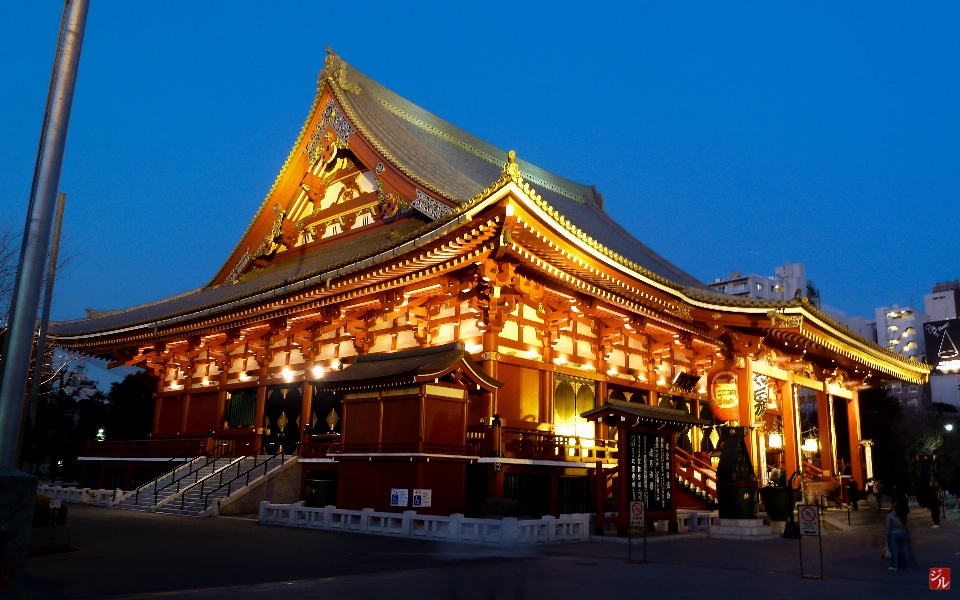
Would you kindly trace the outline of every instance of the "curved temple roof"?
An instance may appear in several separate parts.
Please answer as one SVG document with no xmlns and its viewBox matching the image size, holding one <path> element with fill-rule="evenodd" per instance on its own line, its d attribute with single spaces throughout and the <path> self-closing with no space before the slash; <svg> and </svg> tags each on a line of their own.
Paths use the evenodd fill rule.
<svg viewBox="0 0 960 600">
<path fill-rule="evenodd" d="M 325 279 L 341 276 L 407 250 L 442 233 L 448 223 L 479 200 L 494 182 L 502 181 L 508 154 L 413 104 L 375 82 L 331 53 L 321 74 L 313 108 L 281 172 L 254 220 L 275 200 L 274 191 L 284 178 L 303 176 L 288 170 L 294 158 L 303 152 L 309 137 L 307 127 L 313 122 L 328 87 L 359 134 L 402 173 L 433 194 L 462 208 L 427 224 L 415 220 L 343 242 L 327 244 L 294 259 L 279 259 L 274 265 L 246 275 L 235 284 L 209 285 L 177 296 L 118 311 L 89 311 L 88 318 L 50 324 L 52 337 L 73 340 L 197 320 L 321 285 Z M 818 321 L 838 340 L 855 348 L 852 352 L 866 352 L 875 360 L 897 364 L 915 379 L 931 367 L 909 361 L 844 328 L 804 300 L 783 302 L 742 299 L 717 293 L 637 240 L 603 211 L 603 198 L 594 187 L 576 183 L 518 159 L 519 175 L 533 186 L 549 216 L 581 240 L 586 246 L 695 307 L 755 314 L 771 309 L 783 313 L 804 313 Z M 232 265 L 229 260 L 220 270 L 214 282 Z"/>
<path fill-rule="evenodd" d="M 359 92 L 344 91 L 321 72 L 316 100 L 330 84 L 351 121 L 365 138 L 398 167 L 423 186 L 455 203 L 463 203 L 500 178 L 507 153 L 460 129 L 404 99 L 333 56 L 350 89 L 359 88 Z M 390 237 L 387 232 L 340 244 L 331 244 L 309 254 L 299 261 L 280 262 L 275 268 L 265 269 L 235 285 L 206 286 L 161 300 L 121 310 L 89 311 L 87 318 L 51 323 L 50 330 L 52 336 L 71 337 L 146 325 L 155 326 L 159 322 L 201 311 L 208 314 L 258 301 L 266 294 L 277 295 L 290 285 L 406 242 L 413 231 L 415 227 L 409 226 Z M 537 187 L 543 198 L 587 234 L 614 251 L 664 279 L 709 293 L 709 288 L 644 245 L 609 217 L 602 209 L 603 198 L 594 187 L 576 183 L 518 159 L 522 177 Z M 290 156 L 302 151 L 305 137 L 302 133 Z M 264 207 L 272 201 L 268 194 Z"/>
</svg>

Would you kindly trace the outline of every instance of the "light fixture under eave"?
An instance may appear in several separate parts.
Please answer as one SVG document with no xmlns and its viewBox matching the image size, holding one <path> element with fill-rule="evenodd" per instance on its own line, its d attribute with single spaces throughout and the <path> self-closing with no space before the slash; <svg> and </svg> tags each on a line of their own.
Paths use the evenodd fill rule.
<svg viewBox="0 0 960 600">
<path fill-rule="evenodd" d="M 239 373 L 239 377 L 238 377 L 240 381 L 247 381 L 249 378 L 248 373 L 247 375 L 246 371 L 242 371 Z"/>
<path fill-rule="evenodd" d="M 324 371 L 323 367 L 320 365 L 314 365 L 312 368 L 312 374 L 315 379 L 319 379 L 323 377 Z"/>
<path fill-rule="evenodd" d="M 289 367 L 284 367 L 281 372 L 281 374 L 284 380 L 288 382 L 292 381 L 293 377 L 293 374 Z"/>
<path fill-rule="evenodd" d="M 767 447 L 771 449 L 777 450 L 783 448 L 783 438 L 782 434 L 778 433 L 769 433 L 768 438 Z"/>
</svg>

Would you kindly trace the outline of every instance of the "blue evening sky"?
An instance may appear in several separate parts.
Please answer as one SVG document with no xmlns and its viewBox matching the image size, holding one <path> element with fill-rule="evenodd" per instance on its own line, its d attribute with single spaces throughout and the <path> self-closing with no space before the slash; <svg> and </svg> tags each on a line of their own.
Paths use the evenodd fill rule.
<svg viewBox="0 0 960 600">
<path fill-rule="evenodd" d="M 371 77 L 437 115 L 548 170 L 600 188 L 608 211 L 638 238 L 705 282 L 734 270 L 770 274 L 782 261 L 803 261 L 827 304 L 870 318 L 875 306 L 918 302 L 936 281 L 959 278 L 960 138 L 960 3 L 954 2 L 710 2 L 696 3 L 480 2 L 122 2 L 92 0 L 61 183 L 68 196 L 65 230 L 68 250 L 81 253 L 63 275 L 52 311 L 55 319 L 81 317 L 84 307 L 114 309 L 154 300 L 204 285 L 225 259 L 263 200 L 298 134 L 313 99 L 326 44 Z M 22 230 L 62 3 L 8 0 L 0 4 L 0 218 Z"/>
</svg>

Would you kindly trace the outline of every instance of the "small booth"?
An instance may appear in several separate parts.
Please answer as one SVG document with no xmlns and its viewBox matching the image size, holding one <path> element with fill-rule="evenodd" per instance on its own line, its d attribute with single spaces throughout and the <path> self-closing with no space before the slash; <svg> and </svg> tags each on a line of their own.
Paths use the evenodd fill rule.
<svg viewBox="0 0 960 600">
<path fill-rule="evenodd" d="M 465 465 L 474 456 L 466 441 L 467 419 L 473 403 L 479 403 L 503 384 L 486 374 L 465 350 L 462 341 L 437 347 L 359 356 L 354 363 L 315 382 L 317 390 L 337 393 L 341 403 L 341 440 L 328 455 L 339 462 L 337 506 L 349 509 L 372 508 L 379 511 L 401 511 L 413 508 L 425 514 L 447 515 L 464 511 Z"/>
<path fill-rule="evenodd" d="M 710 425 L 709 421 L 697 418 L 682 410 L 624 401 L 608 398 L 603 405 L 581 414 L 583 418 L 605 424 L 617 432 L 618 448 L 617 476 L 620 483 L 616 486 L 618 511 L 617 524 L 618 535 L 626 537 L 629 524 L 629 502 L 644 501 L 646 509 L 647 528 L 651 530 L 656 520 L 668 520 L 670 531 L 677 531 L 677 499 L 675 447 L 678 435 L 690 427 Z M 597 485 L 597 530 L 601 529 L 605 486 Z"/>
</svg>

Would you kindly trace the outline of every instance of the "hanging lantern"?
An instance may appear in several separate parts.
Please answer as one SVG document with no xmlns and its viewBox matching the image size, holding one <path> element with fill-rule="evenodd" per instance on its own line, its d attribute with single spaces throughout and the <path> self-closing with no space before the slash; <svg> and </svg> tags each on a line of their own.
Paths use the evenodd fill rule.
<svg viewBox="0 0 960 600">
<path fill-rule="evenodd" d="M 710 378 L 710 400 L 712 413 L 719 419 L 725 421 L 731 421 L 739 419 L 739 391 L 737 375 L 731 371 L 725 370 L 717 373 Z"/>
<path fill-rule="evenodd" d="M 716 427 L 711 429 L 709 437 L 711 444 L 714 449 L 718 447 L 717 446 L 719 441 L 719 434 Z"/>
<path fill-rule="evenodd" d="M 769 433 L 768 436 L 768 440 L 767 447 L 774 450 L 778 450 L 783 448 L 783 437 L 781 433 Z"/>
<path fill-rule="evenodd" d="M 813 453 L 817 452 L 819 448 L 819 443 L 817 439 L 812 437 L 809 437 L 804 440 L 802 447 L 803 451 Z"/>
</svg>

